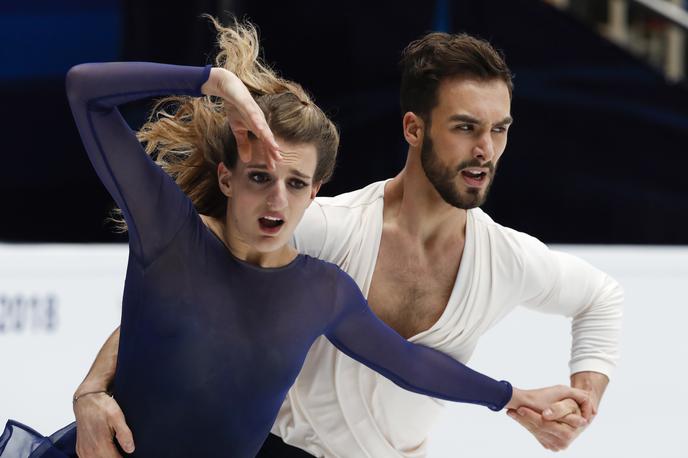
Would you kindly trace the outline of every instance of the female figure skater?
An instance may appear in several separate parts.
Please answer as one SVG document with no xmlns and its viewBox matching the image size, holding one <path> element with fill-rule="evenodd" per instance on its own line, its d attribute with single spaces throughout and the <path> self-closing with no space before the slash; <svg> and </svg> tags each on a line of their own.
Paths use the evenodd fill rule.
<svg viewBox="0 0 688 458">
<path fill-rule="evenodd" d="M 354 281 L 335 265 L 297 253 L 288 243 L 296 225 L 322 185 L 332 175 L 339 138 L 335 126 L 296 83 L 279 78 L 259 61 L 256 31 L 249 24 L 225 28 L 217 24 L 222 50 L 213 69 L 146 63 L 81 64 L 67 74 L 67 93 L 81 137 L 94 168 L 123 213 L 129 233 L 130 254 L 124 292 L 119 353 L 112 391 L 136 437 L 136 457 L 251 457 L 257 453 L 313 341 L 323 333 L 337 348 L 407 389 L 442 399 L 484 405 L 494 410 L 523 405 L 542 410 L 559 399 L 574 397 L 590 416 L 586 393 L 563 386 L 525 392 L 480 374 L 436 350 L 409 343 L 373 315 Z M 146 151 L 118 112 L 119 104 L 169 93 L 178 95 L 159 102 L 157 112 L 139 133 Z M 9 426 L 35 450 L 31 456 L 74 456 L 74 427 L 69 427 L 47 442 L 26 428 L 21 435 L 15 422 Z M 17 451 L 21 444 L 6 440 L 7 445 Z M 162 168 L 150 158 L 155 155 Z"/>
</svg>

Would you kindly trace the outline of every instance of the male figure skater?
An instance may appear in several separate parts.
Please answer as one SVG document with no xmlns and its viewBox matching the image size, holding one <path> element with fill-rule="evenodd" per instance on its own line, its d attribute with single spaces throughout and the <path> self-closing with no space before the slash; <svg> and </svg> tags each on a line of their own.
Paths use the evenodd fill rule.
<svg viewBox="0 0 688 458">
<path fill-rule="evenodd" d="M 406 338 L 438 349 L 466 363 L 482 334 L 519 304 L 546 312 L 572 317 L 573 344 L 570 365 L 572 386 L 588 390 L 597 408 L 617 356 L 622 297 L 620 286 L 605 274 L 572 256 L 552 251 L 531 236 L 498 225 L 478 207 L 485 201 L 506 143 L 510 123 L 511 73 L 502 58 L 487 42 L 465 35 L 432 33 L 409 45 L 403 54 L 401 96 L 404 136 L 409 146 L 406 164 L 398 176 L 334 198 L 316 198 L 297 230 L 294 242 L 300 251 L 338 264 L 357 281 L 375 313 Z M 394 457 L 423 457 L 428 430 L 441 407 L 436 400 L 406 392 L 336 350 L 323 338 L 314 345 L 277 418 L 271 435 L 259 456 Z M 112 437 L 128 452 L 134 450 L 134 439 L 116 402 L 106 395 L 82 396 L 75 404 L 81 458 L 118 456 Z M 527 428 L 545 448 L 556 450 L 566 448 L 583 429 L 575 402 L 564 400 L 543 413 L 523 408 L 509 414 Z M 107 389 L 115 369 L 118 337 L 117 330 L 107 341 L 76 394 Z"/>
</svg>

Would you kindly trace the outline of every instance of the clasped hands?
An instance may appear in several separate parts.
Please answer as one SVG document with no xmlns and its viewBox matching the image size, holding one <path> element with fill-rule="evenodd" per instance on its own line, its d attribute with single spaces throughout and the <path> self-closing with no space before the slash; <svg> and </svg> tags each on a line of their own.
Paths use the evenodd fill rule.
<svg viewBox="0 0 688 458">
<path fill-rule="evenodd" d="M 597 403 L 590 392 L 583 390 L 562 385 L 532 390 L 520 390 L 515 387 L 511 400 L 506 406 L 508 415 L 528 430 L 544 448 L 554 451 L 559 451 L 567 448 L 571 443 L 587 426 L 597 413 Z"/>
</svg>

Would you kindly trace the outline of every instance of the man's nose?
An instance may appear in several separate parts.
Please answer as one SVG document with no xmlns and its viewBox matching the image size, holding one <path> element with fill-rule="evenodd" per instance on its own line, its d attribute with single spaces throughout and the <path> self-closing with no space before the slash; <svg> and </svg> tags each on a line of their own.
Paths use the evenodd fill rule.
<svg viewBox="0 0 688 458">
<path fill-rule="evenodd" d="M 491 131 L 488 131 L 480 136 L 473 150 L 473 156 L 486 162 L 492 161 L 494 156 L 494 143 L 491 135 Z"/>
</svg>

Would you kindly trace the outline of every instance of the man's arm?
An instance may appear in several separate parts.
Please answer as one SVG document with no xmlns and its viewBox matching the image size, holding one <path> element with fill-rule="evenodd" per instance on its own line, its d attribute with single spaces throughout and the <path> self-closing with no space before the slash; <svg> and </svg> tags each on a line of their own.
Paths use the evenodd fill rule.
<svg viewBox="0 0 688 458">
<path fill-rule="evenodd" d="M 87 393 L 102 390 L 107 390 L 114 376 L 116 368 L 120 331 L 118 326 L 104 343 L 85 378 L 76 391 L 74 395 L 75 399 Z"/>
<path fill-rule="evenodd" d="M 533 247 L 541 261 L 530 265 L 534 273 L 528 278 L 530 286 L 551 284 L 551 288 L 544 287 L 541 295 L 525 305 L 539 311 L 572 317 L 572 332 L 573 338 L 570 365 L 572 386 L 583 389 L 590 394 L 595 415 L 599 407 L 599 403 L 609 381 L 609 376 L 618 358 L 619 340 L 622 312 L 623 292 L 618 283 L 602 272 L 576 257 L 563 253 L 551 251 L 545 252 Z M 565 400 L 553 405 L 550 410 L 541 413 L 525 408 L 508 411 L 509 415 L 528 429 L 544 447 L 555 451 L 565 449 L 585 428 L 570 421 L 578 416 L 576 403 L 571 400 Z M 537 266 L 550 263 L 552 275 L 549 279 Z"/>
<path fill-rule="evenodd" d="M 115 458 L 121 456 L 112 442 L 115 437 L 124 451 L 130 453 L 134 451 L 134 443 L 132 434 L 125 421 L 124 415 L 116 401 L 107 392 L 116 370 L 120 331 L 118 327 L 108 338 L 99 352 L 86 377 L 75 392 L 73 407 L 77 423 L 77 443 L 76 450 L 79 458 Z"/>
</svg>

